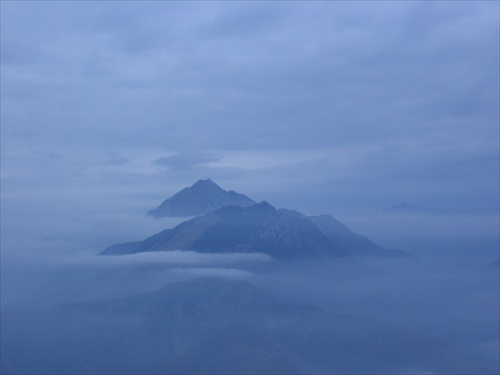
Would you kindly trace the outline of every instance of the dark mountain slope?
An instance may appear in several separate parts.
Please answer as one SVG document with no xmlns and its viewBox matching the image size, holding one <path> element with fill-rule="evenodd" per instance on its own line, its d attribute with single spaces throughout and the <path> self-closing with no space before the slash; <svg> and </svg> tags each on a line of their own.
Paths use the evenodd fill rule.
<svg viewBox="0 0 500 375">
<path fill-rule="evenodd" d="M 211 278 L 202 278 L 170 285 L 156 292 L 117 300 L 66 305 L 49 311 L 2 315 L 1 373 L 100 373 L 344 373 L 484 373 L 489 371 L 450 346 L 409 330 L 371 319 L 329 313 L 312 307 L 281 300 L 265 293 L 246 282 Z"/>
<path fill-rule="evenodd" d="M 348 255 L 346 251 L 337 245 L 306 218 L 292 215 L 277 210 L 265 201 L 249 207 L 227 206 L 207 215 L 184 222 L 172 229 L 163 231 L 141 242 L 136 242 L 111 246 L 101 253 L 107 255 L 116 255 L 149 251 L 188 250 L 209 253 L 261 252 L 281 260 L 290 260 L 310 258 L 328 258 Z"/>
<path fill-rule="evenodd" d="M 171 197 L 167 199 L 156 208 L 148 212 L 148 215 L 156 217 L 187 217 L 207 214 L 225 206 L 234 205 L 246 207 L 257 203 L 244 195 L 231 191 L 227 191 L 221 188 L 210 179 L 200 180 L 191 186 L 183 189 Z"/>
</svg>

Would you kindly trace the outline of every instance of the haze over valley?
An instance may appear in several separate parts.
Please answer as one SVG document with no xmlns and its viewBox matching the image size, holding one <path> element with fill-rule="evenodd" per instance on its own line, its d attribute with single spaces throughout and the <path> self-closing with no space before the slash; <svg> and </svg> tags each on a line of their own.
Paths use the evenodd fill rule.
<svg viewBox="0 0 500 375">
<path fill-rule="evenodd" d="M 296 211 L 275 208 L 268 202 L 257 203 L 239 193 L 241 205 L 224 206 L 226 191 L 208 179 L 199 181 L 164 202 L 176 201 L 177 208 L 200 216 L 176 218 L 179 223 L 144 240 L 113 245 L 99 251 L 85 251 L 77 257 L 55 252 L 52 259 L 31 259 L 7 258 L 6 295 L 2 295 L 2 371 L 8 373 L 249 373 L 411 373 L 428 371 L 438 373 L 493 373 L 497 370 L 495 350 L 498 344 L 496 305 L 498 301 L 498 266 L 465 262 L 461 257 L 446 260 L 380 247 L 367 238 L 351 231 L 342 223 L 329 215 L 306 216 Z M 140 215 L 134 221 L 164 222 L 169 219 Z M 10 274 L 13 269 L 23 273 L 22 277 Z M 23 288 L 23 293 L 14 293 L 12 287 Z M 210 204 L 215 211 L 205 213 Z"/>
</svg>

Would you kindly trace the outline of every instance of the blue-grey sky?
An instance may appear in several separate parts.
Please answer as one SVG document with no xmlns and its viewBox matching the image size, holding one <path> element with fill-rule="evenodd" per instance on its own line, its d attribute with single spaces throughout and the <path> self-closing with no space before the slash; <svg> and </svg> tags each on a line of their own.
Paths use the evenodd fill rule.
<svg viewBox="0 0 500 375">
<path fill-rule="evenodd" d="M 450 207 L 486 207 L 498 205 L 499 173 L 499 3 L 495 1 L 343 2 L 189 2 L 1 1 L 1 154 L 2 202 L 4 218 L 28 216 L 38 209 L 40 216 L 65 214 L 80 217 L 81 212 L 112 215 L 122 212 L 140 215 L 183 187 L 208 176 L 223 187 L 275 205 L 311 213 L 371 210 L 405 201 L 416 205 Z"/>
</svg>

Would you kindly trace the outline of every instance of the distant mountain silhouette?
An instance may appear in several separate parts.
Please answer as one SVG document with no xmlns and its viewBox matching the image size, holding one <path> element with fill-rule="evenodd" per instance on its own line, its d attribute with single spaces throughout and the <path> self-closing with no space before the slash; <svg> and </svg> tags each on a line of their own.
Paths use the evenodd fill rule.
<svg viewBox="0 0 500 375">
<path fill-rule="evenodd" d="M 500 273 L 500 259 L 497 259 L 489 264 L 483 271 L 483 273 L 487 273 L 498 274 Z"/>
<path fill-rule="evenodd" d="M 202 278 L 171 284 L 158 291 L 133 297 L 99 302 L 76 303 L 41 312 L 7 313 L 2 315 L 1 373 L 97 374 L 110 373 L 155 373 L 224 374 L 249 373 L 258 374 L 340 373 L 344 374 L 379 373 L 444 373 L 462 374 L 485 373 L 489 371 L 452 346 L 404 328 L 373 319 L 329 313 L 314 307 L 282 300 L 268 294 L 246 282 L 213 278 Z"/>
<path fill-rule="evenodd" d="M 151 251 L 186 250 L 208 253 L 242 253 L 259 252 L 267 254 L 278 260 L 323 259 L 356 255 L 403 255 L 403 252 L 382 249 L 365 238 L 353 233 L 345 226 L 328 215 L 313 217 L 307 217 L 295 211 L 277 210 L 265 201 L 248 207 L 227 206 L 206 215 L 194 218 L 180 224 L 172 229 L 167 229 L 144 240 L 111 246 L 100 253 L 106 255 L 119 255 Z"/>
<path fill-rule="evenodd" d="M 148 212 L 148 215 L 156 217 L 187 217 L 207 214 L 225 206 L 234 205 L 246 207 L 257 203 L 244 195 L 231 191 L 226 191 L 209 179 L 205 180 L 200 180 L 191 186 L 183 189 L 171 197 L 167 199 L 156 208 Z"/>
<path fill-rule="evenodd" d="M 429 207 L 421 207 L 406 203 L 401 203 L 396 205 L 391 206 L 384 209 L 383 212 L 390 214 L 409 214 L 432 215 L 500 215 L 500 207 L 475 208 L 457 207 L 451 208 Z"/>
</svg>

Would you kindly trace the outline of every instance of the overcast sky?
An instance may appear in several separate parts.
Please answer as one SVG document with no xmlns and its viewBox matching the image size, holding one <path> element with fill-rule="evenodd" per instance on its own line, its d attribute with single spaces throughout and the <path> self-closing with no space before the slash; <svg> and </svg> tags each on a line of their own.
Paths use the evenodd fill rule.
<svg viewBox="0 0 500 375">
<path fill-rule="evenodd" d="M 499 173 L 499 5 L 498 1 L 346 2 L 191 2 L 1 1 L 1 166 L 3 215 L 31 215 L 35 204 L 42 217 L 56 207 L 75 213 L 86 210 L 112 214 L 121 210 L 141 214 L 185 186 L 208 176 L 225 189 L 239 191 L 257 200 L 268 200 L 271 204 L 312 213 L 373 209 L 403 202 L 424 206 L 461 207 L 486 207 L 498 205 Z"/>
</svg>

